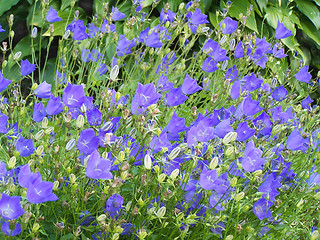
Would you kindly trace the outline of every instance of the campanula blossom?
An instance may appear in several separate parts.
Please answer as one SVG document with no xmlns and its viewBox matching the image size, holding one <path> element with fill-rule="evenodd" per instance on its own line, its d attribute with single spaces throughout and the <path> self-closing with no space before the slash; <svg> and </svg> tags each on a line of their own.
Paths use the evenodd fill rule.
<svg viewBox="0 0 320 240">
<path fill-rule="evenodd" d="M 118 21 L 126 17 L 124 13 L 120 12 L 116 7 L 112 6 L 112 10 L 111 14 L 110 14 L 113 21 Z"/>
<path fill-rule="evenodd" d="M 309 104 L 310 104 L 314 101 L 310 98 L 310 96 L 306 97 L 301 103 L 301 105 L 303 108 L 308 110 L 311 111 L 311 108 Z"/>
<path fill-rule="evenodd" d="M 174 83 L 169 82 L 168 77 L 165 75 L 161 74 L 161 75 L 158 81 L 157 85 L 157 89 L 160 91 L 167 91 L 173 88 L 174 84 Z"/>
<path fill-rule="evenodd" d="M 295 74 L 295 78 L 300 81 L 303 82 L 309 83 L 310 85 L 310 81 L 312 77 L 312 75 L 308 72 L 309 66 L 305 66 L 301 68 L 297 74 Z"/>
<path fill-rule="evenodd" d="M 159 152 L 163 148 L 165 147 L 170 148 L 171 146 L 171 144 L 167 137 L 167 133 L 164 131 L 162 131 L 158 138 L 155 134 L 150 142 L 149 146 L 153 151 L 155 153 Z"/>
<path fill-rule="evenodd" d="M 300 150 L 305 153 L 306 153 L 307 149 L 308 151 L 309 145 L 309 139 L 307 138 L 303 138 L 300 134 L 300 133 L 299 129 L 296 129 L 291 132 L 292 133 L 288 136 L 287 141 L 287 148 L 290 150 L 295 151 Z"/>
<path fill-rule="evenodd" d="M 183 94 L 180 87 L 176 88 L 173 88 L 169 90 L 169 91 L 166 95 L 165 100 L 167 104 L 171 107 L 179 105 L 184 103 L 188 98 L 188 97 Z"/>
<path fill-rule="evenodd" d="M 82 154 L 90 155 L 93 151 L 97 149 L 99 145 L 99 139 L 100 138 L 96 137 L 94 130 L 91 128 L 89 128 L 81 131 L 80 136 L 77 143 L 78 148 Z"/>
<path fill-rule="evenodd" d="M 4 221 L 1 227 L 2 232 L 8 236 L 15 236 L 20 234 L 22 230 L 21 227 L 22 226 L 18 223 L 15 224 L 13 229 L 10 228 L 10 226 L 9 222 L 5 221 L 5 223 Z"/>
<path fill-rule="evenodd" d="M 254 203 L 253 208 L 253 213 L 260 219 L 258 220 L 262 220 L 266 218 L 272 217 L 271 211 L 270 209 L 273 204 L 272 202 L 267 200 L 263 197 L 261 199 Z"/>
<path fill-rule="evenodd" d="M 118 57 L 120 57 L 132 53 L 131 48 L 133 48 L 134 47 L 136 43 L 136 39 L 128 40 L 125 36 L 120 34 L 119 37 L 118 45 L 117 46 L 117 50 L 116 52 Z"/>
<path fill-rule="evenodd" d="M 21 75 L 24 76 L 28 75 L 34 71 L 35 69 L 36 64 L 31 64 L 28 60 L 28 59 L 24 60 L 21 60 Z"/>
<path fill-rule="evenodd" d="M 255 131 L 255 129 L 249 128 L 249 127 L 246 121 L 245 122 L 239 123 L 238 127 L 237 128 L 237 140 L 240 141 L 244 141 L 248 139 L 254 135 Z"/>
<path fill-rule="evenodd" d="M 213 58 L 209 57 L 205 59 L 203 63 L 202 68 L 203 71 L 208 72 L 210 73 L 215 71 L 218 70 L 217 64 L 216 62 Z"/>
<path fill-rule="evenodd" d="M 25 139 L 21 136 L 17 141 L 16 145 L 16 149 L 20 154 L 20 156 L 25 157 L 30 156 L 35 150 L 32 139 Z"/>
<path fill-rule="evenodd" d="M 279 101 L 283 101 L 286 97 L 288 93 L 288 91 L 284 88 L 286 87 L 280 86 L 274 90 L 271 95 L 275 100 Z"/>
<path fill-rule="evenodd" d="M 222 120 L 215 128 L 215 132 L 214 130 L 215 135 L 219 137 L 220 138 L 224 138 L 226 134 L 230 133 L 228 132 L 232 132 L 234 131 L 232 127 L 230 125 L 230 120 L 229 118 L 224 120 Z"/>
<path fill-rule="evenodd" d="M 87 119 L 89 124 L 92 126 L 97 126 L 101 125 L 102 119 L 102 113 L 100 112 L 98 108 L 95 108 L 87 112 L 86 113 Z"/>
<path fill-rule="evenodd" d="M 11 83 L 12 81 L 8 79 L 4 78 L 4 76 L 0 70 L 0 92 L 4 91 Z"/>
<path fill-rule="evenodd" d="M 42 102 L 38 103 L 35 103 L 34 106 L 33 115 L 32 119 L 36 122 L 39 122 L 43 120 L 43 119 L 46 115 L 47 114 L 44 106 Z"/>
<path fill-rule="evenodd" d="M 8 116 L 2 113 L 0 113 L 0 133 L 7 133 L 7 124 Z"/>
<path fill-rule="evenodd" d="M 256 77 L 254 73 L 250 74 L 252 75 L 247 75 L 240 81 L 245 82 L 245 84 L 244 89 L 250 92 L 260 88 L 263 82 L 263 80 Z"/>
<path fill-rule="evenodd" d="M 95 27 L 94 23 L 92 22 L 93 23 L 89 23 L 88 26 L 88 31 L 89 29 L 88 36 L 91 38 L 95 38 L 99 33 L 100 29 L 99 27 Z"/>
<path fill-rule="evenodd" d="M 278 39 L 283 39 L 293 35 L 292 32 L 285 27 L 284 24 L 283 24 L 278 21 L 277 24 L 277 26 L 275 32 L 275 38 Z"/>
<path fill-rule="evenodd" d="M 240 40 L 236 46 L 234 52 L 234 57 L 237 58 L 242 58 L 246 55 L 244 55 L 244 50 L 243 48 L 244 46 L 241 40 Z"/>
<path fill-rule="evenodd" d="M 207 16 L 207 15 L 201 13 L 201 12 L 200 8 L 197 8 L 192 14 L 190 11 L 190 14 L 186 16 L 188 20 L 188 23 L 192 32 L 192 33 L 196 34 L 197 33 L 197 29 L 200 24 L 210 23 L 206 20 Z M 190 15 L 191 13 L 191 17 Z"/>
<path fill-rule="evenodd" d="M 257 170 L 263 169 L 263 164 L 264 166 L 265 160 L 260 156 L 262 155 L 262 151 L 260 149 L 256 148 L 255 148 L 253 140 L 252 140 L 246 144 L 246 147 L 244 153 L 244 157 L 242 162 L 242 166 L 245 171 L 249 172 L 253 172 Z"/>
<path fill-rule="evenodd" d="M 40 98 L 50 98 L 51 94 L 52 94 L 51 91 L 51 84 L 49 84 L 45 81 L 41 83 L 35 90 L 35 92 L 34 90 L 36 96 Z"/>
<path fill-rule="evenodd" d="M 276 43 L 273 48 L 272 51 L 273 56 L 277 58 L 284 58 L 288 56 L 288 55 L 284 53 L 284 49 L 279 47 L 279 43 Z"/>
<path fill-rule="evenodd" d="M 259 186 L 258 191 L 261 192 L 265 193 L 264 197 L 268 197 L 270 200 L 275 201 L 275 197 L 279 195 L 280 194 L 277 190 L 277 188 L 281 188 L 282 186 L 281 182 L 280 184 L 281 179 L 280 176 L 279 178 L 275 172 L 268 175 L 267 176 L 262 184 Z"/>
<path fill-rule="evenodd" d="M 73 25 L 71 28 L 73 33 L 73 39 L 76 40 L 80 41 L 88 38 L 90 36 L 86 33 L 86 29 L 85 25 L 84 25 L 82 20 L 78 19 L 77 20 Z"/>
<path fill-rule="evenodd" d="M 54 80 L 56 84 L 56 85 L 63 84 L 67 82 L 66 74 L 65 73 L 61 73 L 57 71 L 56 70 Z"/>
<path fill-rule="evenodd" d="M 217 169 L 211 170 L 207 170 L 206 168 L 204 169 L 203 169 L 200 175 L 200 177 L 199 182 L 201 187 L 206 190 L 213 190 L 215 186 L 215 181 L 218 177 L 216 170 Z"/>
<path fill-rule="evenodd" d="M 107 201 L 106 203 L 106 207 L 105 211 L 107 211 L 110 215 L 111 218 L 117 217 L 120 213 L 120 212 L 123 207 L 123 198 L 122 196 L 117 194 L 113 194 Z"/>
<path fill-rule="evenodd" d="M 144 43 L 149 47 L 154 48 L 161 48 L 162 46 L 162 42 L 160 41 L 160 37 L 159 33 L 158 33 L 154 31 L 151 32 L 151 33 L 147 35 L 148 36 L 144 39 Z"/>
<path fill-rule="evenodd" d="M 159 93 L 157 93 L 153 83 L 148 83 L 150 84 L 143 85 L 140 83 L 138 83 L 138 88 L 137 86 L 136 92 L 131 104 L 131 109 L 133 114 L 140 114 L 146 110 L 149 106 L 158 102 L 158 100 L 163 96 Z"/>
<path fill-rule="evenodd" d="M 28 188 L 29 185 L 33 183 L 38 179 L 42 180 L 41 179 L 41 176 L 39 172 L 37 173 L 33 173 L 31 172 L 29 164 L 27 164 L 20 168 L 20 171 L 18 177 L 18 182 L 20 186 L 24 188 Z"/>
<path fill-rule="evenodd" d="M 102 158 L 97 150 L 94 150 L 92 154 L 90 155 L 86 168 L 86 174 L 89 178 L 96 179 L 110 179 L 113 177 L 111 172 L 110 171 L 111 165 L 113 164 L 109 160 Z"/>
<path fill-rule="evenodd" d="M 56 115 L 62 112 L 63 110 L 63 102 L 62 104 L 61 99 L 58 95 L 58 97 L 54 97 L 52 94 L 48 102 L 45 111 L 46 109 L 47 114 L 52 115 Z"/>
<path fill-rule="evenodd" d="M 183 118 L 178 117 L 175 111 L 174 112 L 166 128 L 167 129 L 169 133 L 178 133 L 186 130 L 188 128 L 185 125 L 185 119 Z"/>
<path fill-rule="evenodd" d="M 58 12 L 57 11 L 53 9 L 52 5 L 51 5 L 46 17 L 46 20 L 51 23 L 58 22 L 58 21 L 62 21 L 62 19 L 58 16 Z"/>
<path fill-rule="evenodd" d="M 63 100 L 64 105 L 70 108 L 80 108 L 85 101 L 86 99 L 84 89 L 82 85 L 74 85 L 70 83 L 68 83 L 67 87 L 64 89 L 62 98 Z"/>
<path fill-rule="evenodd" d="M 0 26 L 0 33 L 5 31 L 1 25 Z"/>
<path fill-rule="evenodd" d="M 190 77 L 188 73 L 187 73 L 185 77 L 185 79 L 182 85 L 182 92 L 185 94 L 192 94 L 198 91 L 203 90 L 201 89 L 203 88 L 198 85 L 196 80 Z"/>
<path fill-rule="evenodd" d="M 103 33 L 116 32 L 116 28 L 115 24 L 111 23 L 110 25 L 108 19 L 105 19 L 102 25 L 101 26 L 100 32 L 101 31 Z"/>
<path fill-rule="evenodd" d="M 7 194 L 3 193 L 2 193 L 0 201 L 0 215 L 6 220 L 11 220 L 16 219 L 20 216 L 24 214 L 24 211 L 21 206 L 20 199 L 21 199 L 20 196 L 8 196 Z"/>
<path fill-rule="evenodd" d="M 29 183 L 27 191 L 27 200 L 31 203 L 37 204 L 49 201 L 54 201 L 58 200 L 58 198 L 52 191 L 54 184 L 51 182 L 42 181 L 40 178 L 37 178 L 34 182 L 30 183 Z"/>
<path fill-rule="evenodd" d="M 211 57 L 217 62 L 222 61 L 229 60 L 229 58 L 226 54 L 227 52 L 226 50 L 221 48 L 219 44 L 211 39 L 208 39 L 204 45 L 202 50 Z"/>
<path fill-rule="evenodd" d="M 169 9 L 165 12 L 163 8 L 160 13 L 160 23 L 162 24 L 166 24 L 164 23 L 168 22 L 172 23 L 175 19 L 176 13 L 174 13 Z"/>
<path fill-rule="evenodd" d="M 234 20 L 233 21 L 230 17 L 226 17 L 224 20 L 219 23 L 219 26 L 222 27 L 223 31 L 221 32 L 224 34 L 230 34 L 236 31 L 238 24 L 238 22 Z"/>
</svg>

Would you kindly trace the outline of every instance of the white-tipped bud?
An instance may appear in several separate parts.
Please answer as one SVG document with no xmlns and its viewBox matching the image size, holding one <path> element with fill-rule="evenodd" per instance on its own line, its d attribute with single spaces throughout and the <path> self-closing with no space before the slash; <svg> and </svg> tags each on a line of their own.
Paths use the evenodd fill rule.
<svg viewBox="0 0 320 240">
<path fill-rule="evenodd" d="M 319 234 L 318 230 L 314 230 L 316 231 L 313 231 L 311 235 L 310 240 L 315 240 L 319 239 L 320 234 Z"/>
<path fill-rule="evenodd" d="M 35 140 L 37 141 L 43 137 L 44 135 L 44 131 L 42 128 L 39 132 L 38 131 L 34 137 Z"/>
<path fill-rule="evenodd" d="M 179 147 L 177 147 L 173 149 L 169 155 L 168 158 L 171 160 L 175 159 L 180 153 L 181 152 L 181 148 Z"/>
<path fill-rule="evenodd" d="M 13 169 L 15 167 L 16 163 L 16 157 L 14 156 L 12 157 L 11 157 L 9 161 L 8 166 L 9 169 Z"/>
<path fill-rule="evenodd" d="M 76 126 L 80 129 L 83 127 L 84 123 L 84 116 L 83 115 L 79 115 L 77 118 L 76 122 Z"/>
<path fill-rule="evenodd" d="M 170 173 L 170 177 L 172 180 L 173 181 L 176 179 L 179 174 L 180 170 L 178 168 L 174 170 L 173 170 L 171 174 Z"/>
<path fill-rule="evenodd" d="M 163 218 L 166 212 L 166 207 L 164 206 L 162 207 L 157 211 L 156 216 L 159 218 Z"/>
<path fill-rule="evenodd" d="M 273 78 L 270 85 L 271 88 L 275 88 L 277 85 L 277 78 Z"/>
<path fill-rule="evenodd" d="M 222 141 L 224 145 L 226 145 L 234 141 L 237 137 L 237 133 L 235 132 L 228 132 L 230 133 L 226 134 Z"/>
<path fill-rule="evenodd" d="M 233 240 L 233 235 L 229 235 L 224 239 L 227 240 Z"/>
<path fill-rule="evenodd" d="M 110 79 L 113 81 L 115 81 L 119 73 L 119 67 L 120 66 L 116 65 L 111 69 L 110 75 Z"/>
<path fill-rule="evenodd" d="M 38 33 L 37 27 L 33 27 L 31 35 L 31 38 L 36 38 L 37 36 L 37 31 Z"/>
<path fill-rule="evenodd" d="M 53 189 L 51 190 L 56 191 L 58 189 L 60 184 L 59 181 L 54 181 Z"/>
<path fill-rule="evenodd" d="M 152 161 L 150 156 L 148 155 L 150 154 L 146 154 L 144 158 L 144 164 L 145 168 L 149 170 L 150 168 L 151 170 L 152 165 Z"/>
<path fill-rule="evenodd" d="M 71 141 L 70 139 L 66 145 L 65 149 L 68 151 L 69 151 L 74 148 L 76 143 L 75 139 L 71 139 Z"/>
<path fill-rule="evenodd" d="M 102 126 L 101 130 L 106 131 L 110 130 L 113 126 L 113 123 L 110 121 L 107 122 Z"/>
<path fill-rule="evenodd" d="M 215 169 L 218 164 L 219 158 L 218 157 L 214 157 L 209 164 L 208 168 L 209 166 L 209 170 L 210 168 L 211 170 Z"/>
<path fill-rule="evenodd" d="M 222 45 L 226 42 L 227 38 L 226 34 L 225 36 L 224 34 L 223 36 L 220 40 L 220 45 Z"/>
<path fill-rule="evenodd" d="M 298 208 L 300 208 L 304 202 L 303 198 L 302 200 L 301 198 L 297 205 Z"/>
<path fill-rule="evenodd" d="M 229 50 L 234 50 L 235 48 L 235 43 L 236 43 L 235 39 L 231 39 L 229 43 Z"/>
<path fill-rule="evenodd" d="M 67 39 L 70 35 L 70 30 L 68 30 L 66 31 L 65 32 L 63 36 L 63 39 Z"/>
<path fill-rule="evenodd" d="M 48 124 L 48 120 L 47 117 L 44 117 L 41 124 L 42 126 L 42 128 L 47 128 Z"/>
<path fill-rule="evenodd" d="M 201 33 L 205 33 L 209 31 L 211 29 L 208 27 L 204 27 L 202 28 L 201 29 Z"/>
<path fill-rule="evenodd" d="M 86 105 L 85 104 L 82 104 L 81 108 L 80 106 L 80 110 L 82 113 L 86 113 L 87 109 Z"/>
<path fill-rule="evenodd" d="M 21 54 L 22 54 L 21 51 L 18 51 L 18 52 L 14 54 L 13 60 L 16 61 L 20 58 Z"/>
</svg>

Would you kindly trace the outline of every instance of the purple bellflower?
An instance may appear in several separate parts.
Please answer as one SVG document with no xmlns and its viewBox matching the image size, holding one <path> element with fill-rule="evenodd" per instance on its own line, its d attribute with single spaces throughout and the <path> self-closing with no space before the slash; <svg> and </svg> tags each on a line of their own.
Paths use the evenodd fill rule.
<svg viewBox="0 0 320 240">
<path fill-rule="evenodd" d="M 196 80 L 190 77 L 188 73 L 187 73 L 185 77 L 184 83 L 182 85 L 182 92 L 185 94 L 192 94 L 198 91 L 203 90 L 201 89 L 203 88 L 198 85 Z"/>
<path fill-rule="evenodd" d="M 275 31 L 275 38 L 277 39 L 281 39 L 286 38 L 293 35 L 292 32 L 285 27 L 284 24 L 283 24 L 278 21 L 276 30 Z"/>
<path fill-rule="evenodd" d="M 116 217 L 121 214 L 120 213 L 122 208 L 123 202 L 123 197 L 117 194 L 113 194 L 107 201 L 106 203 L 106 207 L 105 212 L 106 210 L 109 214 L 110 212 L 110 218 L 112 218 Z"/>
<path fill-rule="evenodd" d="M 55 11 L 51 5 L 50 8 L 47 14 L 46 19 L 48 22 L 52 23 L 60 21 L 62 21 L 62 19 L 58 16 L 58 12 L 56 10 Z"/>
<path fill-rule="evenodd" d="M 126 17 L 125 14 L 120 12 L 116 7 L 112 6 L 112 11 L 110 15 L 111 15 L 113 21 L 118 21 Z"/>
<path fill-rule="evenodd" d="M 58 95 L 58 97 L 54 97 L 52 94 L 48 102 L 45 111 L 46 109 L 47 114 L 52 115 L 56 115 L 62 112 L 63 110 L 63 102 L 62 104 L 61 99 Z"/>
<path fill-rule="evenodd" d="M 162 24 L 166 24 L 164 23 L 168 22 L 172 23 L 174 21 L 176 14 L 176 13 L 171 12 L 173 11 L 168 10 L 165 12 L 163 8 L 160 13 L 160 23 Z"/>
<path fill-rule="evenodd" d="M 176 88 L 173 88 L 169 90 L 169 91 L 166 95 L 165 100 L 167 104 L 171 107 L 179 105 L 184 103 L 188 98 L 188 97 L 183 94 L 180 87 Z"/>
<path fill-rule="evenodd" d="M 69 83 L 68 83 L 67 87 L 64 89 L 62 98 L 65 105 L 70 108 L 80 108 L 85 101 L 86 99 L 85 93 L 82 85 L 73 85 Z"/>
<path fill-rule="evenodd" d="M 309 66 L 304 66 L 304 68 L 303 66 L 295 76 L 296 79 L 302 82 L 309 83 L 310 85 L 310 80 L 312 77 L 312 75 L 308 72 Z"/>
<path fill-rule="evenodd" d="M 131 48 L 133 48 L 134 47 L 136 43 L 136 39 L 135 38 L 131 40 L 131 41 L 126 38 L 125 35 L 121 35 L 120 33 L 119 38 L 118 44 L 117 46 L 117 50 L 116 52 L 118 57 L 120 57 L 132 53 Z"/>
<path fill-rule="evenodd" d="M 32 173 L 28 164 L 27 164 L 22 167 L 21 168 L 18 177 L 18 182 L 20 186 L 24 188 L 28 188 L 30 184 L 32 184 L 38 179 L 42 180 L 41 179 L 41 176 L 39 172 L 37 173 Z"/>
<path fill-rule="evenodd" d="M 237 140 L 240 141 L 244 141 L 248 139 L 254 135 L 255 131 L 255 129 L 249 128 L 247 123 L 246 121 L 242 123 L 239 123 L 238 127 L 236 133 L 237 131 Z"/>
<path fill-rule="evenodd" d="M 200 177 L 199 182 L 201 187 L 206 190 L 213 190 L 214 188 L 214 183 L 218 176 L 216 170 L 207 170 L 206 168 L 204 169 L 203 169 L 200 175 Z"/>
<path fill-rule="evenodd" d="M 84 25 L 82 20 L 78 19 L 73 25 L 73 39 L 79 41 L 83 40 L 88 38 L 88 34 L 86 32 L 86 27 Z"/>
<path fill-rule="evenodd" d="M 311 108 L 309 104 L 310 104 L 314 101 L 310 98 L 310 96 L 306 97 L 301 103 L 301 105 L 303 108 L 308 110 L 311 111 Z"/>
<path fill-rule="evenodd" d="M 16 149 L 20 154 L 20 156 L 25 157 L 30 156 L 35 150 L 32 139 L 25 139 L 21 136 L 17 141 L 16 145 Z"/>
<path fill-rule="evenodd" d="M 32 203 L 36 204 L 43 203 L 49 201 L 54 201 L 58 200 L 58 198 L 52 191 L 54 184 L 51 182 L 42 181 L 40 178 L 37 178 L 34 182 L 30 183 L 29 183 L 27 191 L 27 200 Z"/>
<path fill-rule="evenodd" d="M 262 169 L 265 162 L 265 161 L 262 157 L 261 159 L 262 151 L 259 149 L 254 147 L 254 143 L 252 139 L 251 141 L 246 144 L 246 147 L 244 153 L 244 157 L 242 162 L 242 166 L 245 171 L 249 172 L 253 172 L 257 170 L 261 170 Z"/>
<path fill-rule="evenodd" d="M 168 77 L 162 74 L 161 75 L 158 81 L 157 85 L 157 89 L 161 91 L 167 91 L 173 88 L 174 85 L 175 84 L 168 81 Z"/>
<path fill-rule="evenodd" d="M 253 213 L 260 219 L 258 220 L 262 220 L 266 218 L 272 217 L 272 213 L 271 215 L 270 207 L 274 204 L 270 201 L 267 201 L 263 196 L 261 199 L 254 203 L 253 208 Z"/>
<path fill-rule="evenodd" d="M 288 136 L 287 141 L 287 148 L 290 150 L 295 151 L 300 150 L 305 153 L 308 149 L 309 148 L 308 143 L 309 145 L 309 140 L 308 138 L 304 138 L 300 135 L 300 131 L 297 129 L 296 129 L 291 132 L 292 133 Z"/>
<path fill-rule="evenodd" d="M 0 133 L 7 133 L 7 129 L 6 125 L 7 125 L 8 116 L 2 113 L 0 113 Z"/>
<path fill-rule="evenodd" d="M 18 223 L 15 224 L 14 229 L 11 229 L 10 226 L 9 222 L 5 221 L 2 225 L 1 228 L 2 232 L 8 236 L 15 236 L 20 234 L 22 230 L 21 227 L 22 226 Z"/>
<path fill-rule="evenodd" d="M 113 178 L 112 174 L 110 171 L 110 169 L 112 164 L 109 160 L 102 158 L 97 150 L 93 150 L 95 151 L 90 155 L 86 169 L 86 174 L 89 178 L 96 179 L 109 179 Z"/>
<path fill-rule="evenodd" d="M 12 81 L 3 77 L 5 76 L 1 73 L 3 72 L 0 72 L 0 92 L 1 92 L 7 88 L 11 83 Z"/>
<path fill-rule="evenodd" d="M 46 111 L 44 106 L 42 102 L 38 103 L 35 103 L 34 108 L 33 115 L 32 119 L 36 122 L 39 122 L 43 120 L 43 119 L 46 115 Z"/>
<path fill-rule="evenodd" d="M 234 20 L 233 21 L 230 17 L 226 17 L 224 20 L 219 23 L 219 26 L 223 28 L 222 34 L 223 33 L 224 34 L 230 34 L 236 31 L 238 24 L 238 22 Z"/>
<path fill-rule="evenodd" d="M 79 149 L 81 153 L 88 155 L 98 148 L 99 144 L 99 139 L 100 138 L 96 137 L 94 130 L 91 128 L 89 128 L 81 131 L 80 136 L 77 143 L 78 149 Z"/>
<path fill-rule="evenodd" d="M 35 90 L 35 92 L 34 90 L 36 96 L 40 98 L 50 98 L 51 94 L 52 94 L 51 91 L 51 84 L 49 84 L 45 81 L 41 83 Z"/>
<path fill-rule="evenodd" d="M 102 114 L 99 110 L 98 108 L 95 108 L 91 110 L 86 113 L 87 118 L 88 122 L 91 126 L 97 126 L 101 125 L 102 119 Z"/>
<path fill-rule="evenodd" d="M 192 32 L 192 33 L 196 34 L 197 33 L 197 29 L 200 24 L 210 23 L 206 20 L 207 16 L 207 15 L 201 13 L 201 12 L 200 8 L 197 8 L 192 14 L 190 11 L 191 16 L 186 16 L 189 17 L 188 20 L 189 25 Z"/>
<path fill-rule="evenodd" d="M 11 220 L 16 219 L 20 216 L 24 214 L 24 211 L 21 206 L 20 200 L 20 196 L 9 196 L 4 193 L 3 192 L 0 201 L 0 215 L 6 220 Z"/>
<path fill-rule="evenodd" d="M 28 60 L 28 59 L 24 60 L 21 60 L 21 75 L 24 76 L 28 75 L 34 71 L 35 69 L 36 64 L 31 64 Z"/>
<path fill-rule="evenodd" d="M 271 96 L 276 100 L 279 101 L 283 101 L 286 97 L 288 93 L 288 91 L 282 86 L 280 86 L 273 91 Z"/>
</svg>

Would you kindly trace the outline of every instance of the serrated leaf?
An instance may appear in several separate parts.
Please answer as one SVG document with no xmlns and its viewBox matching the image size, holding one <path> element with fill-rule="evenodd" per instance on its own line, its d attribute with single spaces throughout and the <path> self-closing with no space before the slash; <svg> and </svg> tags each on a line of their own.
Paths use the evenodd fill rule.
<svg viewBox="0 0 320 240">
<path fill-rule="evenodd" d="M 229 11 L 230 16 L 235 18 L 239 20 L 239 14 L 241 13 L 244 15 L 246 15 L 247 11 L 250 7 L 251 3 L 247 0 L 233 0 L 230 8 Z M 253 10 L 250 15 L 248 17 L 246 21 L 246 26 L 252 30 L 258 33 L 260 31 L 258 31 L 255 17 L 255 13 Z M 225 5 L 224 1 L 221 1 L 220 4 L 221 6 L 225 6 Z"/>
<path fill-rule="evenodd" d="M 311 21 L 315 26 L 318 30 L 320 27 L 320 21 L 319 10 L 315 4 L 311 2 L 304 0 L 296 0 L 297 7 L 301 13 L 302 13 L 311 20 Z"/>
<path fill-rule="evenodd" d="M 9 1 L 1 1 L 0 4 L 1 2 L 0 7 L 0 16 L 4 14 L 2 13 L 4 13 L 9 10 L 21 0 L 11 0 Z"/>
</svg>

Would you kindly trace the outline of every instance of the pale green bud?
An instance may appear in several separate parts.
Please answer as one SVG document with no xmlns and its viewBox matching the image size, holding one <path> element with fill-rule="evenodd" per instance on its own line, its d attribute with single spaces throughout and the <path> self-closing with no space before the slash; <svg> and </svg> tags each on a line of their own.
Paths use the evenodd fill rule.
<svg viewBox="0 0 320 240">
<path fill-rule="evenodd" d="M 49 134 L 54 131 L 54 127 L 49 127 L 45 130 L 45 134 Z"/>
<path fill-rule="evenodd" d="M 211 170 L 215 169 L 218 164 L 219 157 L 218 159 L 218 157 L 214 157 L 209 164 L 208 168 L 209 166 L 209 170 L 210 168 Z"/>
<path fill-rule="evenodd" d="M 70 182 L 72 184 L 74 184 L 76 181 L 76 177 L 72 172 L 69 176 Z"/>
<path fill-rule="evenodd" d="M 234 198 L 235 201 L 239 201 L 243 199 L 245 195 L 245 193 L 243 192 L 239 192 L 241 193 L 236 194 Z"/>
<path fill-rule="evenodd" d="M 59 181 L 54 181 L 54 185 L 52 190 L 55 191 L 58 189 L 60 184 Z"/>
<path fill-rule="evenodd" d="M 304 202 L 303 198 L 302 200 L 301 198 L 297 205 L 298 208 L 300 208 Z"/>
<path fill-rule="evenodd" d="M 262 170 L 258 170 L 252 173 L 254 174 L 252 175 L 256 176 L 260 176 L 262 174 Z"/>
<path fill-rule="evenodd" d="M 119 238 L 119 233 L 115 233 L 112 237 L 112 240 L 118 240 Z"/>
<path fill-rule="evenodd" d="M 224 239 L 227 240 L 233 240 L 233 235 L 229 235 Z"/>
<path fill-rule="evenodd" d="M 175 147 L 177 148 L 174 148 L 171 152 L 168 157 L 170 159 L 168 160 L 173 160 L 174 159 L 180 154 L 181 150 L 181 148 L 179 147 Z"/>
<path fill-rule="evenodd" d="M 32 228 L 32 232 L 35 233 L 39 230 L 40 226 L 39 223 L 34 223 L 34 224 Z"/>
<path fill-rule="evenodd" d="M 21 54 L 22 54 L 21 51 L 18 51 L 18 52 L 14 54 L 13 60 L 16 61 L 20 58 Z"/>
<path fill-rule="evenodd" d="M 237 133 L 235 132 L 229 132 L 229 133 L 224 136 L 226 137 L 224 137 L 222 142 L 226 145 L 234 141 L 237 137 Z"/>
<path fill-rule="evenodd" d="M 233 177 L 230 182 L 230 186 L 233 187 L 235 187 L 237 183 L 237 178 L 235 177 Z"/>
<path fill-rule="evenodd" d="M 166 176 L 163 172 L 162 175 L 161 173 L 158 177 L 158 182 L 161 183 L 165 180 Z"/>
<path fill-rule="evenodd" d="M 48 124 L 48 120 L 47 117 L 44 117 L 41 124 L 42 126 L 42 128 L 47 128 Z"/>
<path fill-rule="evenodd" d="M 314 230 L 316 231 L 313 231 L 311 235 L 310 240 L 315 240 L 319 239 L 320 234 L 319 234 L 318 230 Z"/>
<path fill-rule="evenodd" d="M 314 195 L 314 197 L 315 199 L 319 201 L 320 201 L 320 191 L 318 192 Z"/>
<path fill-rule="evenodd" d="M 41 145 L 36 149 L 35 153 L 36 151 L 36 155 L 41 156 L 44 150 L 44 149 L 43 145 Z"/>
<path fill-rule="evenodd" d="M 170 179 L 171 178 L 173 182 L 179 174 L 179 169 L 175 169 L 175 171 L 174 169 L 170 175 Z"/>
<path fill-rule="evenodd" d="M 166 207 L 164 206 L 162 207 L 157 211 L 156 216 L 159 218 L 163 218 L 166 212 Z"/>
<path fill-rule="evenodd" d="M 126 211 L 129 211 L 131 207 L 132 203 L 132 201 L 129 201 L 126 205 L 125 207 Z"/>
<path fill-rule="evenodd" d="M 38 131 L 34 137 L 35 140 L 37 141 L 41 139 L 44 135 L 44 131 L 42 128 L 39 132 Z"/>
<path fill-rule="evenodd" d="M 144 158 L 144 165 L 146 169 L 150 170 L 152 167 L 152 161 L 150 156 L 148 155 L 150 154 L 146 154 L 146 156 Z"/>
<path fill-rule="evenodd" d="M 107 217 L 105 214 L 101 214 L 101 215 L 97 217 L 97 221 L 100 222 L 105 221 Z"/>
<path fill-rule="evenodd" d="M 231 147 L 228 147 L 225 153 L 226 156 L 231 156 L 234 152 L 234 147 L 230 146 Z"/>
<path fill-rule="evenodd" d="M 12 157 L 11 157 L 9 161 L 8 166 L 9 169 L 13 169 L 15 167 L 16 163 L 16 157 L 14 156 Z"/>
<path fill-rule="evenodd" d="M 76 122 L 76 126 L 80 129 L 83 127 L 84 123 L 84 116 L 83 115 L 79 115 L 77 118 Z"/>
<path fill-rule="evenodd" d="M 65 151 L 69 151 L 74 148 L 76 143 L 75 139 L 71 139 L 71 141 L 70 139 L 66 145 L 65 149 L 67 150 Z"/>
</svg>

